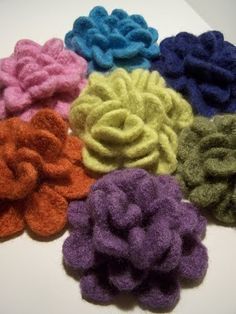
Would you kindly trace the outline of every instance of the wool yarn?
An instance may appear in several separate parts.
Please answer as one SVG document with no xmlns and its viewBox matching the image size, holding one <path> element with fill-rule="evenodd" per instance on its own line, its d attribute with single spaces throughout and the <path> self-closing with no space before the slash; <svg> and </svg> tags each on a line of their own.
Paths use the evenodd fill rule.
<svg viewBox="0 0 236 314">
<path fill-rule="evenodd" d="M 192 126 L 183 130 L 180 139 L 178 155 L 179 160 L 178 167 L 177 176 L 182 184 L 186 194 L 193 203 L 202 208 L 209 211 L 220 221 L 226 224 L 236 224 L 236 115 L 222 115 L 220 116 L 215 116 L 212 121 L 204 117 L 196 117 Z"/>
<path fill-rule="evenodd" d="M 176 154 L 178 143 L 178 135 L 183 128 L 191 124 L 193 119 L 191 107 L 178 93 L 167 87 L 163 78 L 156 72 L 151 73 L 147 70 L 137 69 L 130 73 L 120 68 L 107 75 L 96 73 L 90 75 L 88 85 L 71 106 L 70 117 L 71 126 L 74 132 L 84 140 L 83 161 L 87 168 L 97 173 L 106 173 L 119 168 L 144 168 L 155 173 L 172 173 L 176 168 Z"/>
<path fill-rule="evenodd" d="M 81 276 L 80 283 L 82 297 L 90 301 L 102 303 L 111 302 L 115 296 L 121 293 L 127 293 L 135 295 L 143 307 L 153 309 L 161 309 L 172 308 L 177 303 L 180 293 L 180 284 L 182 280 L 198 281 L 204 277 L 207 267 L 207 250 L 201 242 L 206 226 L 206 221 L 192 204 L 182 200 L 182 195 L 176 180 L 169 175 L 154 176 L 141 169 L 126 169 L 115 171 L 104 176 L 93 185 L 86 201 L 72 201 L 69 206 L 68 217 L 71 227 L 71 233 L 64 243 L 63 248 L 64 260 L 67 265 L 80 272 Z"/>
<path fill-rule="evenodd" d="M 207 117 L 210 117 L 219 113 L 232 113 L 236 112 L 236 46 L 224 40 L 223 34 L 218 31 L 208 31 L 199 36 L 195 36 L 189 33 L 182 32 L 173 37 L 166 38 L 160 44 L 160 49 L 161 53 L 159 58 L 153 63 L 152 68 L 159 71 L 166 80 L 169 85 L 184 95 L 194 108 L 195 112 Z"/>
<path fill-rule="evenodd" d="M 0 119 L 3 119 L 14 116 L 19 116 L 24 120 L 29 121 L 34 114 L 39 110 L 43 108 L 47 108 L 55 109 L 63 118 L 67 119 L 68 115 L 68 111 L 71 103 L 79 94 L 81 90 L 86 84 L 86 80 L 87 64 L 86 60 L 69 50 L 64 48 L 62 40 L 53 38 L 49 40 L 42 46 L 30 40 L 22 40 L 18 41 L 15 47 L 14 52 L 10 57 L 0 60 Z"/>
<path fill-rule="evenodd" d="M 135 14 L 129 16 L 124 10 L 116 9 L 109 15 L 103 6 L 95 6 L 90 12 L 88 17 L 82 16 L 75 20 L 72 30 L 67 33 L 65 37 L 65 43 L 67 47 L 85 58 L 89 63 L 89 72 L 95 71 L 108 71 L 115 67 L 122 67 L 128 70 L 132 70 L 136 68 L 150 68 L 150 61 L 159 55 L 159 47 L 156 42 L 158 38 L 158 33 L 156 29 L 148 26 L 144 18 L 140 15 Z"/>
<path fill-rule="evenodd" d="M 6 120 L 0 121 L 0 232 L 0 238 L 5 238 L 16 234 L 23 230 L 26 225 L 31 231 L 36 234 L 43 237 L 51 236 L 61 231 L 65 226 L 67 219 L 66 215 L 67 211 L 67 201 L 85 196 L 94 180 L 87 175 L 81 164 L 81 156 L 82 142 L 77 138 L 73 136 L 67 135 L 68 128 L 66 124 L 63 120 L 55 111 L 48 109 L 40 110 L 29 122 L 24 122 L 18 117 L 11 118 Z"/>
</svg>

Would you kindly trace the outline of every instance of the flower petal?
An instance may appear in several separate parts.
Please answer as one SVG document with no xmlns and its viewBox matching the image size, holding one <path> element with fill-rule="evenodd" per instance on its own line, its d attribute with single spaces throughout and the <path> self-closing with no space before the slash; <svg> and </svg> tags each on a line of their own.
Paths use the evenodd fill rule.
<svg viewBox="0 0 236 314">
<path fill-rule="evenodd" d="M 65 142 L 65 140 L 67 136 L 67 126 L 66 124 L 60 116 L 52 110 L 48 109 L 44 109 L 37 113 L 32 119 L 30 123 L 34 128 L 49 131 L 57 137 L 61 142 Z"/>
<path fill-rule="evenodd" d="M 21 87 L 9 87 L 4 90 L 4 95 L 5 105 L 8 111 L 12 112 L 13 113 L 19 112 L 26 108 L 31 102 L 32 101 L 30 96 L 29 95 L 29 94 L 23 92 L 20 88 Z"/>
<path fill-rule="evenodd" d="M 89 17 L 81 16 L 82 17 L 77 18 L 74 23 L 73 26 L 73 31 L 77 34 L 84 38 L 84 37 L 89 29 L 93 28 L 95 25 L 91 19 Z M 66 43 L 67 45 L 67 42 Z"/>
<path fill-rule="evenodd" d="M 64 155 L 74 164 L 77 162 L 82 160 L 82 151 L 83 143 L 78 137 L 74 136 L 68 136 L 65 146 L 63 150 Z"/>
<path fill-rule="evenodd" d="M 67 264 L 72 267 L 72 268 L 77 269 L 84 271 L 94 266 L 95 259 L 94 252 L 94 248 L 92 239 L 91 235 L 83 233 L 77 231 L 72 233 L 71 234 L 66 240 L 63 245 L 63 253 L 66 264 Z"/>
<path fill-rule="evenodd" d="M 16 175 L 11 171 L 3 160 L 0 160 L 0 199 L 8 199 L 15 200 L 20 199 L 28 195 L 35 187 L 38 178 L 38 174 L 34 167 L 28 162 L 23 162 L 18 165 L 16 171 Z"/>
<path fill-rule="evenodd" d="M 26 200 L 25 219 L 27 224 L 32 231 L 39 236 L 46 237 L 54 235 L 61 231 L 64 227 L 66 223 L 66 214 L 68 205 L 65 199 L 60 195 L 48 187 L 46 186 L 42 186 L 39 191 L 34 193 Z"/>
<path fill-rule="evenodd" d="M 99 47 L 97 46 L 93 46 L 92 50 L 93 52 L 93 56 L 94 60 L 98 66 L 103 68 L 105 69 L 109 69 L 113 67 L 113 58 L 111 50 L 109 50 L 105 52 Z"/>
<path fill-rule="evenodd" d="M 80 285 L 83 298 L 93 302 L 106 303 L 112 301 L 116 293 L 115 289 L 107 283 L 105 278 L 103 278 L 103 274 L 97 274 L 97 272 L 92 272 L 92 271 L 87 274 L 83 276 L 82 277 L 80 281 Z"/>
<path fill-rule="evenodd" d="M 23 202 L 14 202 L 2 201 L 0 204 L 0 238 L 3 238 L 8 237 L 14 235 L 18 233 L 24 229 L 24 222 L 22 212 Z"/>
<path fill-rule="evenodd" d="M 142 50 L 144 48 L 144 44 L 139 42 L 135 42 L 131 44 L 133 45 L 126 45 L 127 47 L 122 48 L 118 48 L 112 49 L 113 56 L 116 58 L 121 59 L 125 59 L 132 58 L 138 55 Z M 130 59 L 129 61 L 131 61 Z"/>
<path fill-rule="evenodd" d="M 207 249 L 202 244 L 197 242 L 198 241 L 190 236 L 186 235 L 183 240 L 182 255 L 179 266 L 179 271 L 181 278 L 189 280 L 193 280 L 198 281 L 196 280 L 202 279 L 206 272 L 208 264 L 208 260 Z"/>
<path fill-rule="evenodd" d="M 121 263 L 123 262 L 119 260 L 111 262 L 109 265 L 109 280 L 113 286 L 114 285 L 119 291 L 131 291 L 137 287 L 143 280 L 146 273 L 136 269 L 131 265 L 125 263 L 127 262 Z"/>
<path fill-rule="evenodd" d="M 147 283 L 144 289 L 137 293 L 139 302 L 145 307 L 155 310 L 167 309 L 166 310 L 173 308 L 176 304 L 179 298 L 180 292 L 180 286 L 178 282 L 175 277 L 170 274 L 172 273 L 168 273 L 159 276 L 154 274 L 147 279 Z"/>
<path fill-rule="evenodd" d="M 113 234 L 110 230 L 102 228 L 99 226 L 95 226 L 94 228 L 94 232 L 93 239 L 96 250 L 101 253 L 120 258 L 127 258 L 129 252 L 128 243 L 124 240 L 117 236 Z"/>
<path fill-rule="evenodd" d="M 72 199 L 81 198 L 87 195 L 91 186 L 95 181 L 92 177 L 89 177 L 85 170 L 85 169 L 76 166 L 72 166 L 71 172 L 69 176 L 64 178 L 60 178 L 53 180 L 48 180 L 46 184 L 46 185 L 50 187 L 55 191 L 67 199 Z"/>
</svg>

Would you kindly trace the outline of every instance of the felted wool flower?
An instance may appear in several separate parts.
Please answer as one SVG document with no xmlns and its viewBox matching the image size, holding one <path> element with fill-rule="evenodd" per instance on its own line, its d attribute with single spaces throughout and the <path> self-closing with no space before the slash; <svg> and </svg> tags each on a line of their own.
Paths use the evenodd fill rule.
<svg viewBox="0 0 236 314">
<path fill-rule="evenodd" d="M 80 285 L 82 297 L 90 301 L 102 303 L 111 302 L 115 296 L 121 293 L 129 293 L 135 295 L 143 307 L 154 309 L 162 309 L 171 308 L 177 303 L 180 293 L 180 284 L 182 280 L 198 281 L 204 277 L 207 267 L 207 251 L 201 242 L 206 226 L 206 221 L 192 204 L 182 201 L 182 196 L 178 184 L 172 176 L 154 176 L 141 169 L 126 169 L 112 172 L 97 181 L 92 187 L 86 201 L 72 201 L 69 207 L 68 216 L 72 229 L 70 235 L 64 243 L 63 248 L 64 259 L 66 264 L 81 273 Z"/>
<path fill-rule="evenodd" d="M 15 47 L 14 52 L 10 57 L 0 60 L 0 119 L 3 119 L 14 116 L 19 116 L 24 120 L 29 120 L 38 110 L 48 107 L 57 111 L 63 118 L 67 119 L 68 115 L 68 111 L 71 103 L 78 95 L 87 82 L 85 78 L 87 70 L 87 61 L 70 50 L 64 48 L 63 41 L 55 38 L 49 40 L 42 46 L 30 40 L 22 40 L 18 41 Z"/>
<path fill-rule="evenodd" d="M 167 87 L 163 78 L 156 72 L 151 72 L 141 69 L 137 69 L 129 73 L 122 69 L 116 69 L 112 73 L 105 75 L 94 73 L 90 75 L 88 85 L 72 105 L 70 113 L 70 120 L 73 131 L 84 140 L 83 161 L 88 168 L 95 172 L 106 173 L 119 168 L 144 168 L 155 173 L 172 173 L 176 168 L 176 155 L 178 143 L 178 135 L 182 129 L 192 123 L 193 117 L 190 105 L 178 93 Z"/>
<path fill-rule="evenodd" d="M 192 126 L 183 130 L 180 139 L 178 155 L 179 159 L 178 172 L 177 176 L 182 183 L 184 190 L 191 201 L 200 207 L 206 210 L 210 210 L 215 217 L 220 221 L 226 224 L 236 224 L 236 115 L 223 115 L 214 117 L 213 121 L 203 117 L 196 118 Z"/>
<path fill-rule="evenodd" d="M 58 114 L 53 111 L 48 109 L 40 110 L 29 122 L 25 122 L 17 117 L 5 120 L 0 122 L 0 238 L 8 237 L 18 233 L 23 230 L 26 226 L 34 233 L 44 237 L 51 236 L 61 231 L 65 226 L 67 219 L 67 201 L 85 196 L 94 180 L 87 175 L 81 164 L 81 154 L 82 142 L 76 137 L 67 135 L 67 128 L 66 124 Z"/>
<path fill-rule="evenodd" d="M 219 113 L 231 113 L 236 112 L 236 46 L 224 40 L 223 33 L 216 31 L 210 31 L 204 33 L 199 36 L 195 36 L 189 33 L 182 32 L 175 36 L 163 40 L 160 45 L 160 49 L 161 53 L 159 58 L 153 64 L 152 68 L 159 71 L 164 77 L 169 85 L 183 94 L 192 105 L 197 113 L 209 117 Z"/>
<path fill-rule="evenodd" d="M 65 39 L 66 46 L 85 58 L 89 63 L 89 71 L 108 71 L 115 67 L 122 67 L 131 70 L 135 68 L 150 68 L 150 61 L 159 55 L 159 47 L 156 42 L 158 38 L 158 33 L 156 29 L 149 27 L 144 19 L 141 15 L 128 15 L 124 10 L 116 9 L 109 15 L 104 7 L 98 6 L 92 9 L 88 17 L 83 16 L 78 18 L 74 23 L 73 29 L 66 34 Z"/>
</svg>

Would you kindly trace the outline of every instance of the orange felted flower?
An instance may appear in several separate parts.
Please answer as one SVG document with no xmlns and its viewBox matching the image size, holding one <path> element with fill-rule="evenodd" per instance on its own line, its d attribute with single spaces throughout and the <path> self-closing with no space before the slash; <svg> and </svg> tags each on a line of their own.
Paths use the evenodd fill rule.
<svg viewBox="0 0 236 314">
<path fill-rule="evenodd" d="M 13 118 L 0 122 L 0 238 L 8 237 L 18 233 L 28 226 L 31 231 L 39 236 L 46 237 L 54 235 L 62 230 L 66 223 L 68 200 L 85 197 L 94 179 L 88 176 L 81 164 L 81 156 L 82 142 L 77 138 L 68 134 L 68 129 L 66 124 L 58 114 L 48 109 L 39 111 L 30 122 L 25 122 L 17 118 Z"/>
</svg>

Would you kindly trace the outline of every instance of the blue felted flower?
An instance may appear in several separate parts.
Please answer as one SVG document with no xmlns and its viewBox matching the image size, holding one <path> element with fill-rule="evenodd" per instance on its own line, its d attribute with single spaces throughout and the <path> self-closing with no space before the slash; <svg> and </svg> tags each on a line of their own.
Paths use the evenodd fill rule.
<svg viewBox="0 0 236 314">
<path fill-rule="evenodd" d="M 114 9 L 110 16 L 103 7 L 97 6 L 91 10 L 88 17 L 79 17 L 74 23 L 73 30 L 68 32 L 65 37 L 65 43 L 67 47 L 87 59 L 89 63 L 89 72 L 95 71 L 107 71 L 115 67 L 122 67 L 128 70 L 132 70 L 136 68 L 142 68 L 149 69 L 151 64 L 150 60 L 156 58 L 159 53 L 159 47 L 156 42 L 158 38 L 158 32 L 153 28 L 149 27 L 144 19 L 141 15 L 129 15 L 124 11 L 120 9 Z"/>
<path fill-rule="evenodd" d="M 204 116 L 210 117 L 219 113 L 232 113 L 236 112 L 236 46 L 224 40 L 223 33 L 216 31 L 210 31 L 197 36 L 184 32 L 180 33 L 174 37 L 167 38 L 161 42 L 160 47 L 161 55 L 152 63 L 152 68 L 159 71 L 165 78 L 168 84 L 175 89 L 183 94 L 193 106 L 196 112 Z"/>
</svg>

